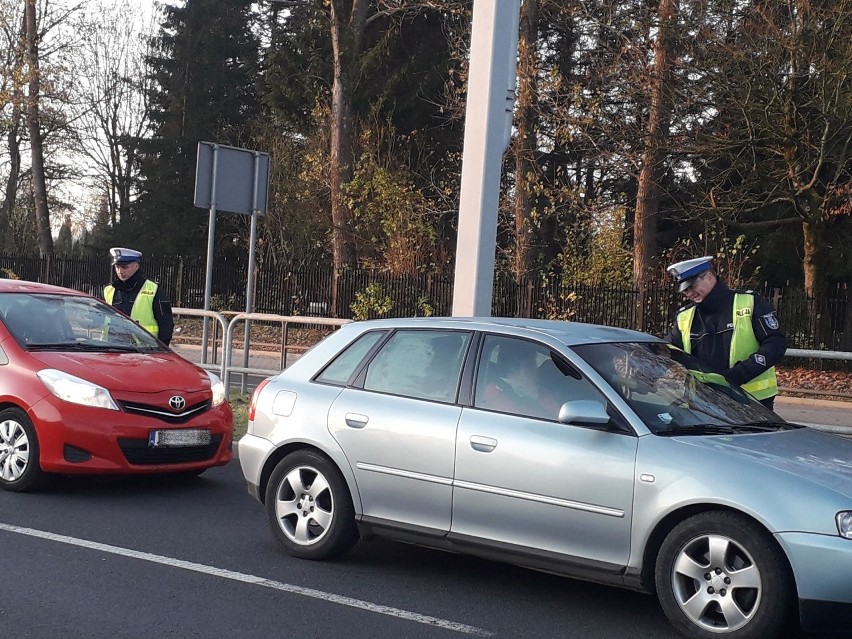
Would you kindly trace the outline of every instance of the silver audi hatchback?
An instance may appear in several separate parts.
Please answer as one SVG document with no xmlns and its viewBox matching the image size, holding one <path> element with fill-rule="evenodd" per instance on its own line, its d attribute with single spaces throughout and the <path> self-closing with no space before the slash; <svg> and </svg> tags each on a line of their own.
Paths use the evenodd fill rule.
<svg viewBox="0 0 852 639">
<path fill-rule="evenodd" d="M 239 459 L 251 494 L 265 505 L 272 532 L 290 555 L 321 560 L 345 553 L 366 532 L 443 549 L 490 557 L 537 569 L 656 594 L 671 623 L 686 636 L 711 639 L 778 638 L 796 621 L 808 632 L 849 632 L 852 616 L 852 440 L 788 423 L 681 351 L 652 336 L 627 330 L 568 322 L 491 318 L 413 318 L 349 323 L 314 347 L 288 369 L 259 386 L 253 397 L 247 434 L 239 441 Z"/>
</svg>

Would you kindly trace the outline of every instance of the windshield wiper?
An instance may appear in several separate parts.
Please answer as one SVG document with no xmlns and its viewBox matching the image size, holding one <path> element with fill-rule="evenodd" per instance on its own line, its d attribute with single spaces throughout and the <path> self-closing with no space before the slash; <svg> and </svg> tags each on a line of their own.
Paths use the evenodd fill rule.
<svg viewBox="0 0 852 639">
<path fill-rule="evenodd" d="M 656 434 L 663 436 L 693 435 L 697 436 L 704 435 L 714 435 L 733 434 L 736 432 L 732 426 L 727 425 L 697 424 L 690 426 L 681 426 L 657 430 Z"/>
<path fill-rule="evenodd" d="M 130 345 L 123 345 L 103 343 L 67 342 L 59 342 L 55 343 L 40 343 L 28 345 L 28 349 L 32 351 L 52 350 L 61 351 L 109 352 L 140 352 L 140 348 Z"/>
<path fill-rule="evenodd" d="M 779 421 L 777 422 L 757 422 L 715 425 L 711 424 L 700 424 L 689 426 L 680 426 L 656 431 L 656 434 L 664 436 L 693 435 L 697 436 L 704 435 L 719 435 L 770 432 L 781 430 L 794 430 L 802 426 Z"/>
<path fill-rule="evenodd" d="M 27 344 L 27 349 L 31 351 L 36 350 L 75 350 L 77 345 L 75 342 L 52 342 L 50 343 L 39 343 Z"/>
<path fill-rule="evenodd" d="M 738 429 L 746 429 L 753 432 L 756 431 L 763 432 L 781 430 L 792 430 L 806 427 L 804 426 L 783 421 L 768 421 L 766 422 L 750 422 L 733 426 Z"/>
</svg>

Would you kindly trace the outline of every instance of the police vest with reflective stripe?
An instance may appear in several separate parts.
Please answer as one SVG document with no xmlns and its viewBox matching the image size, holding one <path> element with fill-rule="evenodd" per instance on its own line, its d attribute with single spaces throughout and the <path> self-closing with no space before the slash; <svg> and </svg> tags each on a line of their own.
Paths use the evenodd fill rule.
<svg viewBox="0 0 852 639">
<path fill-rule="evenodd" d="M 733 311 L 733 324 L 734 328 L 731 342 L 728 366 L 732 367 L 738 362 L 746 359 L 758 350 L 759 346 L 752 323 L 752 316 L 754 304 L 754 296 L 746 293 L 736 293 L 734 298 Z M 753 379 L 743 384 L 742 388 L 759 400 L 765 399 L 777 395 L 777 381 L 775 371 L 775 367 L 771 367 Z M 677 315 L 677 325 L 682 337 L 684 352 L 691 353 L 690 331 L 695 312 L 694 304 Z"/>
<path fill-rule="evenodd" d="M 130 317 L 144 328 L 155 336 L 158 336 L 159 328 L 154 315 L 153 308 L 154 297 L 158 289 L 158 285 L 150 280 L 145 280 L 133 304 Z M 110 284 L 104 288 L 104 298 L 107 303 L 111 305 L 114 297 L 115 290 L 114 286 Z"/>
</svg>

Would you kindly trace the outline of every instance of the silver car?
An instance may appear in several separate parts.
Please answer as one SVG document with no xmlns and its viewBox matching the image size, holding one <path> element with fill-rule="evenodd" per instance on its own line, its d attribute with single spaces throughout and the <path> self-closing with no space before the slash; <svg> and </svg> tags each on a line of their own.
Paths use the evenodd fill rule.
<svg viewBox="0 0 852 639">
<path fill-rule="evenodd" d="M 671 623 L 687 637 L 764 638 L 781 636 L 797 620 L 806 632 L 850 632 L 852 617 L 852 440 L 787 423 L 718 375 L 705 370 L 688 355 L 645 333 L 577 323 L 493 318 L 416 318 L 349 323 L 314 347 L 288 369 L 257 387 L 250 410 L 248 432 L 239 442 L 239 457 L 250 493 L 265 505 L 272 531 L 289 554 L 307 559 L 325 559 L 345 553 L 365 531 L 433 547 L 490 557 L 541 570 L 656 594 Z"/>
</svg>

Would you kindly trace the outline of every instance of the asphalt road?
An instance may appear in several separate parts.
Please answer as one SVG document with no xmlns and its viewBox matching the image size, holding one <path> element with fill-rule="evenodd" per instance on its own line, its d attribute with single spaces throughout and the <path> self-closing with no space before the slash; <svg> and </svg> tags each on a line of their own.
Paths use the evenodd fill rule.
<svg viewBox="0 0 852 639">
<path fill-rule="evenodd" d="M 280 552 L 269 532 L 262 507 L 246 495 L 238 461 L 193 479 L 148 479 L 62 478 L 49 491 L 25 495 L 0 492 L 0 626 L 17 638 L 295 637 L 353 638 L 463 637 L 467 636 L 661 639 L 675 637 L 654 598 L 647 595 L 571 580 L 497 563 L 377 539 L 364 541 L 342 560 L 320 563 L 293 559 Z"/>
</svg>

